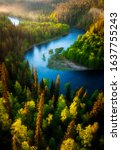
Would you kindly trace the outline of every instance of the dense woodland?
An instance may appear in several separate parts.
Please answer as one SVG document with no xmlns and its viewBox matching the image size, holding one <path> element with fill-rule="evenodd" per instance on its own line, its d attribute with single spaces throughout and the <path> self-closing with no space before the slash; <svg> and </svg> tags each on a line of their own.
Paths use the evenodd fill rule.
<svg viewBox="0 0 121 150">
<path fill-rule="evenodd" d="M 84 28 L 84 29 L 88 29 L 90 25 L 91 24 L 92 24 L 96 21 L 101 17 L 103 16 L 104 8 L 103 9 L 104 4 L 104 0 L 11 0 L 0 0 L 0 12 L 7 14 L 10 14 L 14 16 L 18 16 L 19 17 L 32 19 L 38 21 L 36 20 L 43 21 L 53 20 L 56 22 L 65 23 L 76 26 Z M 6 9 L 3 8 L 6 7 Z"/>
<path fill-rule="evenodd" d="M 105 20 L 101 19 L 92 25 L 91 26 L 89 30 L 83 35 L 78 37 L 78 38 L 72 46 L 67 49 L 67 51 L 64 51 L 63 54 L 66 58 L 71 60 L 77 63 L 88 67 L 89 68 L 100 69 L 98 68 L 103 69 L 104 67 L 104 21 Z"/>
<path fill-rule="evenodd" d="M 104 138 L 104 98 L 103 91 L 95 90 L 92 95 L 88 95 L 85 87 L 81 87 L 72 92 L 70 83 L 65 83 L 65 95 L 60 92 L 60 86 L 61 80 L 59 74 L 54 81 L 47 82 L 49 81 L 46 79 L 42 79 L 39 83 L 37 73 L 34 68 L 30 69 L 28 62 L 23 59 L 23 56 L 27 49 L 31 47 L 33 44 L 42 42 L 68 33 L 71 25 L 82 27 L 84 26 L 87 31 L 83 36 L 79 36 L 73 45 L 67 49 L 68 50 L 61 55 L 77 63 L 82 64 L 90 68 L 103 68 L 103 25 L 102 13 L 103 11 L 103 0 L 93 0 L 93 4 L 91 0 L 50 0 L 52 1 L 46 0 L 24 1 L 20 0 L 19 3 L 26 3 L 26 8 L 35 10 L 39 10 L 38 20 L 22 22 L 19 26 L 14 26 L 4 14 L 0 15 L 0 149 L 3 150 L 67 150 L 103 150 Z M 6 4 L 11 2 L 6 0 Z M 4 3 L 2 0 L 0 4 Z"/>
<path fill-rule="evenodd" d="M 51 17 L 53 17 L 57 19 L 57 21 L 66 23 L 71 25 L 75 25 L 80 27 L 80 26 L 85 29 L 88 29 L 90 25 L 91 24 L 92 24 L 96 21 L 101 17 L 103 16 L 103 0 L 73 0 L 69 0 L 66 2 L 60 3 L 60 4 L 56 6 L 55 10 L 51 13 Z"/>
<path fill-rule="evenodd" d="M 0 146 L 4 149 L 22 150 L 41 149 L 46 149 L 50 150 L 59 149 L 63 150 L 70 149 L 68 150 L 93 149 L 103 149 L 103 93 L 96 90 L 92 96 L 88 97 L 87 93 L 83 87 L 77 90 L 72 94 L 70 90 L 70 84 L 66 84 L 66 95 L 60 94 L 59 88 L 60 86 L 60 78 L 58 74 L 56 81 L 52 81 L 50 87 L 45 80 L 41 80 L 39 84 L 38 83 L 37 74 L 35 70 L 30 70 L 27 62 L 18 62 L 14 63 L 2 63 L 0 67 L 1 72 L 0 81 L 0 133 L 1 131 L 0 138 L 1 144 Z"/>
<path fill-rule="evenodd" d="M 21 25 L 15 27 L 8 19 L 8 18 L 2 15 L 1 17 L 0 15 L 0 53 L 1 53 L 0 57 L 0 61 L 4 60 L 4 59 L 10 52 L 10 56 L 12 52 L 14 55 L 18 55 L 18 53 L 22 55 L 25 50 L 31 46 L 36 43 L 39 43 L 47 40 L 50 39 L 66 34 L 69 32 L 69 26 L 65 24 L 49 22 L 41 22 L 43 23 L 37 22 L 24 22 L 20 24 Z"/>
</svg>

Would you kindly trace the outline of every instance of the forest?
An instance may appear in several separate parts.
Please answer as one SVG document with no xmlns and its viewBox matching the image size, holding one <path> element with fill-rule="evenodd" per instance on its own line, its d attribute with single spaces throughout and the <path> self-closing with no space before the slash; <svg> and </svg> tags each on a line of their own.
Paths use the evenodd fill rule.
<svg viewBox="0 0 121 150">
<path fill-rule="evenodd" d="M 1 15 L 0 18 L 0 54 L 1 52 L 0 58 L 0 62 L 10 53 L 16 54 L 15 55 L 19 53 L 19 56 L 22 56 L 28 47 L 28 50 L 30 46 L 28 45 L 32 45 L 31 46 L 36 43 L 40 43 L 46 41 L 46 40 L 54 38 L 68 33 L 70 28 L 69 25 L 59 23 L 47 22 L 33 22 L 27 21 L 22 22 L 19 26 L 15 27 L 8 19 L 6 16 Z"/>
<path fill-rule="evenodd" d="M 76 41 L 65 51 L 60 54 L 57 48 L 57 53 L 63 57 L 78 64 L 83 65 L 89 68 L 98 69 L 103 69 L 104 57 L 104 50 L 103 46 L 104 42 L 104 37 L 103 0 L 34 0 L 12 0 L 14 1 L 6 0 L 4 1 L 0 0 L 0 149 L 3 150 L 104 150 L 104 96 L 103 89 L 101 90 L 96 89 L 90 96 L 83 84 L 82 87 L 71 90 L 71 83 L 65 83 L 65 93 L 62 93 L 60 88 L 61 80 L 59 73 L 55 80 L 49 81 L 44 77 L 40 82 L 38 79 L 38 73 L 34 67 L 30 67 L 29 62 L 24 59 L 24 54 L 30 49 L 32 45 L 50 40 L 68 34 L 71 27 L 85 28 L 86 32 L 84 35 L 80 35 Z M 13 25 L 8 18 L 8 15 L 14 15 L 25 20 L 17 26 Z M 18 9 L 19 14 L 10 10 L 3 11 L 3 7 L 9 7 Z"/>
<path fill-rule="evenodd" d="M 103 64 L 104 64 L 104 31 L 104 21 L 105 20 L 101 19 L 99 20 L 91 26 L 89 30 L 87 31 L 85 35 L 81 36 L 78 37 L 77 41 L 75 41 L 75 43 L 65 51 L 63 52 L 63 56 L 67 57 L 66 58 L 71 60 L 79 64 L 81 64 L 90 68 L 99 69 L 99 68 L 102 69 L 104 68 Z"/>
</svg>

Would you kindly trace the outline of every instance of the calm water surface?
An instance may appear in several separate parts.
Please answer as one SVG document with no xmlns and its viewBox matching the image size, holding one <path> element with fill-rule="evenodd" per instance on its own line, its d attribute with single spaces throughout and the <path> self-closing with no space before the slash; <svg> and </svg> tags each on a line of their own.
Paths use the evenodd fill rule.
<svg viewBox="0 0 121 150">
<path fill-rule="evenodd" d="M 95 89 L 103 90 L 104 82 L 104 71 L 89 70 L 81 71 L 64 71 L 51 69 L 47 68 L 48 59 L 50 58 L 49 51 L 51 49 L 55 50 L 55 49 L 60 47 L 64 47 L 65 51 L 70 45 L 72 45 L 77 38 L 79 34 L 84 34 L 84 31 L 82 30 L 75 29 L 71 29 L 69 34 L 67 35 L 43 44 L 36 46 L 36 45 L 32 47 L 30 51 L 28 51 L 25 55 L 25 59 L 28 60 L 29 63 L 31 67 L 33 67 L 32 66 L 36 68 L 38 73 L 38 77 L 39 81 L 43 78 L 46 78 L 50 80 L 50 81 L 54 80 L 55 81 L 58 74 L 59 74 L 61 79 L 61 83 L 60 88 L 61 88 L 61 92 L 65 93 L 64 87 L 65 83 L 70 82 L 71 84 L 71 89 L 73 90 L 82 86 L 85 86 L 87 90 L 87 91 L 90 95 Z"/>
</svg>

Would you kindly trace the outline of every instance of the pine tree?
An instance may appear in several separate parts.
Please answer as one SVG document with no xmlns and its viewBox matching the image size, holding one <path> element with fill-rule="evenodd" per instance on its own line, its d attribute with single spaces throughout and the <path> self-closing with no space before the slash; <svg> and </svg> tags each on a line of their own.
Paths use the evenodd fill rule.
<svg viewBox="0 0 121 150">
<path fill-rule="evenodd" d="M 95 101 L 92 109 L 90 112 L 90 116 L 92 117 L 96 117 L 97 116 L 99 112 L 103 112 L 104 106 L 104 97 L 103 93 L 99 93 L 98 98 L 97 96 L 97 101 Z"/>
<path fill-rule="evenodd" d="M 38 94 L 38 81 L 37 72 L 34 68 L 33 73 L 33 82 L 32 89 L 32 93 L 35 98 L 37 98 Z"/>
<path fill-rule="evenodd" d="M 35 138 L 34 136 L 35 140 L 35 144 L 39 149 L 40 145 L 40 140 L 41 142 L 44 147 L 45 142 L 44 144 L 44 138 L 42 130 L 42 121 L 44 106 L 44 101 L 45 97 L 44 99 L 45 95 L 44 92 L 43 92 L 40 97 L 40 99 L 38 103 L 38 112 L 36 122 L 36 123 Z"/>
<path fill-rule="evenodd" d="M 84 92 L 84 88 L 82 86 L 76 93 L 76 94 L 79 98 L 83 96 Z"/>
<path fill-rule="evenodd" d="M 17 147 L 16 137 L 17 136 L 13 135 L 12 140 L 12 149 L 14 150 L 18 150 Z"/>
<path fill-rule="evenodd" d="M 73 138 L 74 128 L 75 124 L 75 120 L 72 120 L 68 125 L 66 133 L 64 137 L 64 139 Z"/>
<path fill-rule="evenodd" d="M 1 76 L 2 68 L 2 64 L 0 62 L 0 79 L 1 81 Z"/>
<path fill-rule="evenodd" d="M 58 100 L 60 88 L 60 75 L 57 75 L 55 86 L 55 96 L 56 102 Z"/>
<path fill-rule="evenodd" d="M 71 99 L 71 87 L 70 83 L 68 83 L 65 85 L 66 93 L 66 98 L 69 102 Z"/>
<path fill-rule="evenodd" d="M 50 138 L 49 142 L 49 146 L 50 150 L 55 150 L 56 149 L 56 145 L 55 140 L 52 136 L 52 138 Z"/>
<path fill-rule="evenodd" d="M 50 89 L 50 98 L 52 98 L 55 90 L 55 84 L 52 79 Z"/>
<path fill-rule="evenodd" d="M 40 81 L 40 89 L 43 90 L 44 90 L 44 86 L 45 87 L 43 79 Z"/>
<path fill-rule="evenodd" d="M 5 100 L 4 102 L 5 108 L 9 111 L 7 112 L 11 112 L 11 108 L 10 103 L 8 96 L 8 75 L 6 67 L 4 63 L 2 63 L 1 74 L 1 79 L 3 86 L 3 96 Z"/>
<path fill-rule="evenodd" d="M 85 92 L 83 95 L 82 100 L 85 101 L 87 99 L 88 95 L 86 91 Z"/>
<path fill-rule="evenodd" d="M 38 85 L 38 81 L 37 72 L 38 71 L 34 70 L 34 86 L 37 90 Z"/>
</svg>

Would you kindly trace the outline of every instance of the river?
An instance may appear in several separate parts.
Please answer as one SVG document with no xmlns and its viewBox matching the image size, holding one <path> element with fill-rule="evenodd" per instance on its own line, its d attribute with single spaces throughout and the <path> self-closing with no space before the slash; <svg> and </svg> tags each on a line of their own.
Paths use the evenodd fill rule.
<svg viewBox="0 0 121 150">
<path fill-rule="evenodd" d="M 60 87 L 61 92 L 64 93 L 65 93 L 65 84 L 69 82 L 71 83 L 71 89 L 74 90 L 79 87 L 84 86 L 89 94 L 92 94 L 95 89 L 98 89 L 103 91 L 104 87 L 104 71 L 102 70 L 91 70 L 73 71 L 66 71 L 50 69 L 47 67 L 49 56 L 50 58 L 49 51 L 51 49 L 55 50 L 55 49 L 60 47 L 64 47 L 65 51 L 71 44 L 75 43 L 74 42 L 80 34 L 84 34 L 84 31 L 73 28 L 74 29 L 71 29 L 69 34 L 53 40 L 43 44 L 33 46 L 25 55 L 25 59 L 28 60 L 29 63 L 31 67 L 33 66 L 37 70 L 39 82 L 42 78 L 46 78 L 50 81 L 54 80 L 55 81 L 58 74 L 60 75 L 61 82 Z M 44 55 L 44 60 L 43 58 Z"/>
<path fill-rule="evenodd" d="M 15 17 L 8 16 L 8 18 L 15 26 L 19 25 L 20 21 L 21 20 Z"/>
<path fill-rule="evenodd" d="M 52 80 L 55 81 L 58 74 L 60 75 L 61 82 L 60 87 L 61 92 L 64 93 L 65 93 L 65 84 L 69 82 L 71 83 L 71 89 L 74 90 L 79 87 L 84 86 L 86 89 L 89 95 L 93 93 L 94 91 L 94 90 L 98 89 L 103 91 L 104 89 L 104 71 L 102 70 L 91 70 L 73 71 L 66 71 L 50 69 L 47 67 L 48 61 L 49 57 L 50 59 L 49 50 L 51 49 L 55 50 L 55 49 L 60 47 L 64 47 L 65 51 L 71 44 L 75 43 L 74 42 L 80 34 L 84 34 L 84 31 L 73 28 L 74 29 L 71 29 L 69 34 L 61 37 L 57 39 L 55 39 L 43 44 L 33 46 L 25 55 L 24 58 L 29 62 L 30 66 L 36 68 L 38 75 L 38 79 L 39 81 L 43 78 L 49 79 L 50 83 Z M 12 17 L 8 17 L 11 22 L 16 26 L 19 25 L 20 21 L 18 18 Z M 44 55 L 44 60 L 43 58 Z"/>
</svg>

